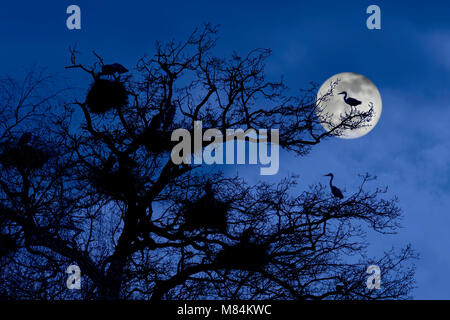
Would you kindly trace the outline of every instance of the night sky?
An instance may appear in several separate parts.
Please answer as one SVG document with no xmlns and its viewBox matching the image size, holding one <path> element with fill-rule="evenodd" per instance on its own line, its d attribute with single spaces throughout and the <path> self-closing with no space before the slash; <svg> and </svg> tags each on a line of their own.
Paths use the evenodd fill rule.
<svg viewBox="0 0 450 320">
<path fill-rule="evenodd" d="M 49 72 L 65 79 L 73 86 L 86 90 L 89 84 L 80 81 L 79 72 L 63 69 L 70 64 L 68 48 L 76 44 L 83 62 L 93 62 L 92 49 L 102 55 L 106 63 L 119 62 L 131 69 L 144 54 L 153 55 L 156 41 L 183 40 L 196 28 L 207 22 L 220 25 L 219 39 L 215 54 L 226 57 L 235 51 L 241 55 L 254 48 L 270 48 L 274 52 L 267 62 L 266 74 L 269 79 L 279 80 L 282 75 L 293 94 L 302 88 L 308 88 L 310 81 L 321 83 L 334 74 L 347 71 L 360 73 L 371 79 L 379 89 L 383 102 L 383 111 L 378 125 L 367 135 L 356 140 L 329 139 L 315 147 L 307 157 L 300 158 L 285 151 L 281 152 L 279 173 L 275 176 L 259 176 L 259 166 L 225 167 L 226 172 L 232 174 L 237 170 L 250 181 L 278 181 L 290 174 L 299 174 L 299 190 L 305 189 L 312 183 L 329 183 L 324 173 L 333 172 L 337 186 L 349 193 L 359 184 L 358 173 L 368 172 L 378 177 L 376 185 L 389 187 L 389 196 L 398 195 L 403 213 L 402 228 L 397 235 L 385 236 L 370 232 L 370 253 L 376 255 L 394 246 L 398 248 L 410 242 L 420 255 L 417 265 L 417 289 L 412 292 L 415 299 L 450 299 L 450 235 L 448 231 L 450 224 L 450 108 L 449 104 L 450 92 L 450 3 L 446 1 L 409 2 L 391 1 L 231 1 L 40 1 L 28 2 L 17 0 L 0 3 L 0 73 L 19 77 L 24 70 L 34 65 L 46 68 Z M 82 30 L 66 29 L 66 7 L 74 3 L 81 7 Z M 376 3 L 381 9 L 381 30 L 367 30 L 366 25 L 366 7 Z"/>
</svg>

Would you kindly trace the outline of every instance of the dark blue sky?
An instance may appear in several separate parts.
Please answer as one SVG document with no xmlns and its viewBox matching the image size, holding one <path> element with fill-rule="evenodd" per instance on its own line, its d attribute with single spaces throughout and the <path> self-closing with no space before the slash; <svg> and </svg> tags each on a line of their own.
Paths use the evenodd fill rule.
<svg viewBox="0 0 450 320">
<path fill-rule="evenodd" d="M 301 185 L 306 188 L 310 183 L 327 182 L 322 175 L 330 171 L 336 174 L 335 183 L 350 192 L 358 182 L 357 174 L 367 172 L 378 176 L 380 185 L 389 185 L 390 194 L 399 196 L 400 204 L 404 211 L 403 228 L 396 236 L 370 235 L 373 254 L 409 243 L 422 255 L 417 264 L 417 289 L 413 292 L 416 299 L 450 299 L 450 236 L 448 230 L 450 226 L 450 140 L 450 108 L 449 104 L 450 64 L 450 3 L 446 1 L 409 2 L 391 1 L 231 1 L 71 1 L 18 1 L 0 3 L 0 72 L 15 75 L 33 63 L 70 78 L 73 74 L 63 69 L 69 62 L 68 48 L 76 43 L 86 61 L 91 61 L 90 51 L 95 50 L 109 62 L 118 61 L 131 68 L 144 53 L 153 54 L 155 40 L 183 39 L 196 27 L 205 22 L 220 24 L 220 40 L 215 53 L 226 56 L 235 51 L 242 53 L 257 47 L 271 48 L 274 52 L 267 65 L 267 75 L 276 79 L 283 75 L 290 89 L 294 91 L 308 86 L 309 80 L 321 83 L 333 74 L 348 71 L 364 74 L 378 86 L 383 100 L 383 111 L 379 124 L 367 136 L 352 140 L 331 139 L 315 148 L 309 157 L 299 159 L 283 151 L 280 160 L 280 172 L 276 177 L 258 177 L 259 168 L 246 168 L 250 179 L 280 179 L 288 174 L 299 174 Z M 66 30 L 66 7 L 71 4 L 80 5 L 82 13 L 82 29 L 77 31 Z M 366 7 L 375 3 L 381 8 L 382 30 L 371 31 L 366 28 Z"/>
</svg>

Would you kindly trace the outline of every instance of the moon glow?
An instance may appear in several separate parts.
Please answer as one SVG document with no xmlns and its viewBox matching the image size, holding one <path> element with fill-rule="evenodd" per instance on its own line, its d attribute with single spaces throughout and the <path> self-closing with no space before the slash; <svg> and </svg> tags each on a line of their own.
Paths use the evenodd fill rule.
<svg viewBox="0 0 450 320">
<path fill-rule="evenodd" d="M 326 80 L 320 88 L 317 94 L 317 102 L 320 102 L 320 107 L 316 109 L 316 113 L 321 123 L 325 130 L 329 131 L 341 122 L 341 117 L 345 114 L 350 112 L 354 108 L 359 111 L 366 112 L 370 110 L 370 106 L 373 105 L 373 114 L 369 122 L 363 127 L 355 129 L 346 128 L 336 137 L 347 139 L 357 138 L 365 135 L 375 127 L 379 120 L 382 110 L 382 102 L 380 94 L 374 83 L 366 77 L 360 74 L 349 72 L 343 72 L 335 75 Z M 352 98 L 359 100 L 360 104 L 352 107 L 344 101 L 345 94 L 338 94 L 345 91 L 347 94 L 347 99 Z M 337 82 L 337 84 L 332 91 L 332 94 L 327 97 L 326 101 L 320 101 L 321 98 L 330 91 L 331 85 Z M 328 117 L 329 123 L 322 122 Z"/>
</svg>

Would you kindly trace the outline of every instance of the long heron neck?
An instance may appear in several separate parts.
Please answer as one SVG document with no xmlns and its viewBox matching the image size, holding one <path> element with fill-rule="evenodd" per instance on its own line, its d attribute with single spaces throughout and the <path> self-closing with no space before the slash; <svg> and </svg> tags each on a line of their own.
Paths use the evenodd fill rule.
<svg viewBox="0 0 450 320">
<path fill-rule="evenodd" d="M 344 99 L 345 101 L 347 97 L 347 93 L 346 92 L 342 93 L 344 94 Z"/>
<path fill-rule="evenodd" d="M 332 182 L 334 178 L 334 176 L 331 176 L 330 179 L 330 187 L 332 187 Z"/>
</svg>

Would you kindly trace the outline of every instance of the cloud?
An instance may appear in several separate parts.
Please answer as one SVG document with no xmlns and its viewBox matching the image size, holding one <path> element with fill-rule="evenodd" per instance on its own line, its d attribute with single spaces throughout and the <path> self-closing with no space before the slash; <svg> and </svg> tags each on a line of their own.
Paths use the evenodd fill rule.
<svg viewBox="0 0 450 320">
<path fill-rule="evenodd" d="M 419 40 L 422 42 L 423 46 L 428 54 L 433 60 L 440 65 L 444 66 L 446 69 L 450 69 L 450 30 L 442 30 L 440 31 L 433 31 L 432 33 L 424 34 L 419 36 Z"/>
</svg>

